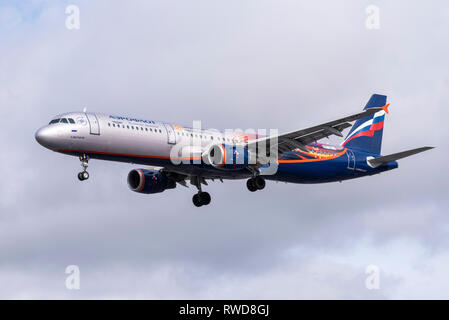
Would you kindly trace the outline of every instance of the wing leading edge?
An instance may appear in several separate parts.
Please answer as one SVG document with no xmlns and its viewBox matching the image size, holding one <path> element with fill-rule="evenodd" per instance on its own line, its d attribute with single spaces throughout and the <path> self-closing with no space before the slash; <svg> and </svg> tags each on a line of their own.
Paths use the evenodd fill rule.
<svg viewBox="0 0 449 320">
<path fill-rule="evenodd" d="M 315 126 L 300 130 L 294 131 L 276 136 L 266 137 L 247 142 L 246 147 L 254 150 L 258 144 L 265 143 L 268 155 L 272 149 L 277 146 L 277 149 L 279 153 L 290 151 L 297 148 L 304 150 L 306 150 L 306 145 L 319 140 L 323 138 L 335 135 L 342 137 L 342 131 L 347 128 L 351 127 L 350 122 L 369 116 L 383 109 L 383 107 L 378 108 L 372 108 L 356 114 Z M 275 141 L 277 138 L 277 143 L 272 141 Z"/>
</svg>

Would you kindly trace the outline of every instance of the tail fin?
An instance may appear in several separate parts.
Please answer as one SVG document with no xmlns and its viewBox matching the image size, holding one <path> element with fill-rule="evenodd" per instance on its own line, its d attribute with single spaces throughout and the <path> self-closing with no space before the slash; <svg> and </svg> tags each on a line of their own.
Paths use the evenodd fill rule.
<svg viewBox="0 0 449 320">
<path fill-rule="evenodd" d="M 385 113 L 388 113 L 388 106 L 386 102 L 387 97 L 383 95 L 373 94 L 363 110 L 366 110 L 372 108 L 381 108 L 384 109 L 366 117 L 360 119 L 355 122 L 342 145 L 349 148 L 380 155 L 381 151 L 381 146 Z"/>
</svg>

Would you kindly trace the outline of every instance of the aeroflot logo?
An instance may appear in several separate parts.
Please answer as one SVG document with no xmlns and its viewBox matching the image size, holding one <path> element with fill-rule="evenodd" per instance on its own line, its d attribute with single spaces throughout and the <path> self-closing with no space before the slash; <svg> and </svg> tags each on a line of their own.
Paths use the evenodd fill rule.
<svg viewBox="0 0 449 320">
<path fill-rule="evenodd" d="M 114 116 L 110 115 L 109 118 L 111 119 L 120 120 L 124 120 L 136 122 L 152 124 L 155 124 L 155 122 L 151 120 L 147 120 L 132 118 L 125 117 L 119 116 Z"/>
</svg>

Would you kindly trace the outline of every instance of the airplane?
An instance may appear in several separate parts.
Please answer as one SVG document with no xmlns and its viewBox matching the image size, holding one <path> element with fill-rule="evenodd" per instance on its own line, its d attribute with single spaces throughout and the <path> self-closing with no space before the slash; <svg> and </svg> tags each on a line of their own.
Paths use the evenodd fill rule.
<svg viewBox="0 0 449 320">
<path fill-rule="evenodd" d="M 208 185 L 207 180 L 246 179 L 247 189 L 252 192 L 266 188 L 266 180 L 305 184 L 335 182 L 377 174 L 398 168 L 397 160 L 434 148 L 423 147 L 383 156 L 380 154 L 385 116 L 389 112 L 386 95 L 373 94 L 362 112 L 322 124 L 284 134 L 270 135 L 258 135 L 236 132 L 229 134 L 214 130 L 204 130 L 200 128 L 185 127 L 171 123 L 95 113 L 81 112 L 64 113 L 53 118 L 48 124 L 37 131 L 35 137 L 38 143 L 53 151 L 68 155 L 79 157 L 83 169 L 78 175 L 78 180 L 83 181 L 89 179 L 88 164 L 90 159 L 110 160 L 148 166 L 150 168 L 138 168 L 130 171 L 127 178 L 129 188 L 137 193 L 152 194 L 175 188 L 178 184 L 187 187 L 189 182 L 199 190 L 191 199 L 197 208 L 211 203 L 211 194 L 202 190 L 202 185 Z M 342 131 L 350 127 L 350 131 L 340 145 L 335 146 L 317 142 L 332 135 L 343 137 Z"/>
</svg>

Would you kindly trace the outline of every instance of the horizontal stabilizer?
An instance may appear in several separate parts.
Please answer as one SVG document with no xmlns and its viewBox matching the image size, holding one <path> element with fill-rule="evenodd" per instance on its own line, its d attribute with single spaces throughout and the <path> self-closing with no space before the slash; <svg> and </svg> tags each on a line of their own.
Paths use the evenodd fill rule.
<svg viewBox="0 0 449 320">
<path fill-rule="evenodd" d="M 376 167 L 383 164 L 410 156 L 418 153 L 433 149 L 433 147 L 422 147 L 420 148 L 414 149 L 397 153 L 372 159 L 367 160 L 369 164 L 373 167 Z"/>
</svg>

